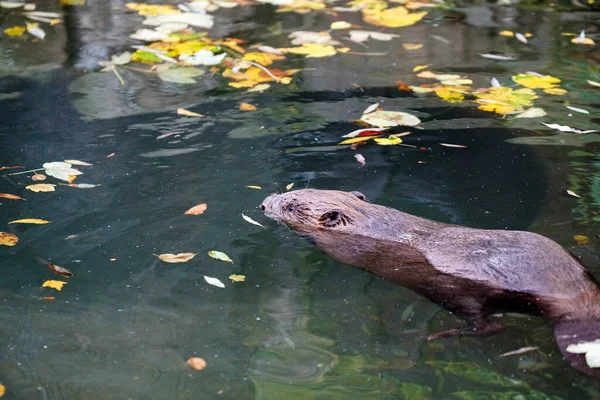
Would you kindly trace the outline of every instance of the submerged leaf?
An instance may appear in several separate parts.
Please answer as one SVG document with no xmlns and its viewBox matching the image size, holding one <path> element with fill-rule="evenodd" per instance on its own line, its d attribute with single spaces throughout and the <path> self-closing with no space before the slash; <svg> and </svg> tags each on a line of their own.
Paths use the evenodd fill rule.
<svg viewBox="0 0 600 400">
<path fill-rule="evenodd" d="M 262 190 L 262 187 L 260 186 L 252 185 L 248 185 L 245 187 L 257 190 Z"/>
<path fill-rule="evenodd" d="M 582 235 L 574 235 L 574 239 L 578 245 L 584 245 L 588 243 L 590 239 L 589 238 L 588 236 Z"/>
<path fill-rule="evenodd" d="M 208 252 L 208 255 L 213 258 L 219 260 L 230 263 L 234 263 L 233 262 L 229 256 L 222 252 L 213 250 Z"/>
<path fill-rule="evenodd" d="M 294 183 L 289 183 L 291 184 L 286 185 L 286 190 L 290 191 L 289 190 L 294 186 Z"/>
<path fill-rule="evenodd" d="M 546 115 L 547 115 L 545 111 L 542 108 L 532 107 L 525 111 L 514 116 L 514 118 L 533 118 L 542 117 Z"/>
<path fill-rule="evenodd" d="M 166 253 L 162 254 L 159 255 L 155 254 L 153 254 L 163 261 L 169 263 L 181 263 L 186 262 L 190 260 L 195 257 L 198 253 L 180 253 L 176 254 L 170 253 Z"/>
<path fill-rule="evenodd" d="M 177 114 L 180 115 L 191 117 L 197 117 L 204 118 L 205 116 L 201 114 L 197 113 L 181 108 L 180 107 L 177 111 Z"/>
<path fill-rule="evenodd" d="M 417 125 L 421 123 L 420 119 L 410 114 L 404 112 L 388 111 L 377 111 L 361 116 L 361 120 L 371 125 L 379 127 L 391 127 L 400 125 L 413 126 Z"/>
<path fill-rule="evenodd" d="M 4 30 L 4 33 L 8 36 L 14 37 L 23 35 L 23 34 L 26 30 L 27 29 L 21 26 L 13 26 L 15 27 L 8 28 Z"/>
<path fill-rule="evenodd" d="M 437 88 L 435 90 L 436 95 L 446 102 L 453 103 L 458 103 L 464 101 L 464 96 L 460 90 L 455 90 L 451 88 L 445 87 Z"/>
<path fill-rule="evenodd" d="M 94 165 L 86 162 L 85 162 L 77 160 L 64 160 L 65 163 L 68 163 L 73 165 L 84 166 L 91 166 Z"/>
<path fill-rule="evenodd" d="M 0 245 L 10 246 L 14 246 L 19 240 L 19 238 L 15 235 L 11 233 L 4 232 L 0 232 Z"/>
<path fill-rule="evenodd" d="M 24 200 L 23 198 L 17 195 L 2 193 L 0 193 L 0 198 L 4 198 L 14 200 Z"/>
<path fill-rule="evenodd" d="M 585 114 L 589 114 L 589 111 L 588 111 L 584 109 L 579 108 L 566 105 L 565 107 L 571 110 L 576 112 Z"/>
<path fill-rule="evenodd" d="M 364 157 L 360 154 L 355 154 L 354 156 L 356 160 L 360 165 L 361 163 L 360 167 L 364 167 L 366 165 L 366 161 Z"/>
<path fill-rule="evenodd" d="M 205 360 L 201 358 L 197 357 L 193 357 L 188 359 L 186 363 L 192 368 L 195 370 L 201 370 L 205 368 L 207 364 Z"/>
<path fill-rule="evenodd" d="M 581 198 L 581 196 L 574 192 L 570 190 L 565 191 L 568 192 L 566 193 L 574 197 Z"/>
<path fill-rule="evenodd" d="M 544 125 L 551 129 L 558 130 L 562 132 L 570 132 L 584 134 L 595 132 L 599 131 L 597 130 L 587 130 L 583 131 L 578 129 L 572 128 L 568 126 L 564 126 L 557 124 L 549 124 L 541 122 Z"/>
<path fill-rule="evenodd" d="M 257 107 L 253 105 L 248 103 L 243 102 L 241 103 L 240 104 L 239 109 L 242 111 L 253 111 L 257 110 Z"/>
</svg>

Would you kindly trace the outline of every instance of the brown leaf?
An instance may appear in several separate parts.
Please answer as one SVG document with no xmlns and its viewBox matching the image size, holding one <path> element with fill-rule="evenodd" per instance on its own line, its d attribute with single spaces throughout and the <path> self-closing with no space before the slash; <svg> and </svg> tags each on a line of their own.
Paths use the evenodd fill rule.
<svg viewBox="0 0 600 400">
<path fill-rule="evenodd" d="M 177 111 L 178 116 L 179 115 L 191 117 L 197 117 L 204 118 L 207 117 L 203 115 L 198 113 L 194 112 L 181 108 L 180 107 Z"/>
<path fill-rule="evenodd" d="M 42 181 L 46 180 L 47 177 L 46 176 L 42 174 L 36 173 L 30 178 L 34 181 Z"/>
<path fill-rule="evenodd" d="M 578 245 L 584 245 L 588 243 L 590 239 L 589 238 L 588 236 L 582 235 L 574 235 L 574 239 Z"/>
<path fill-rule="evenodd" d="M 0 193 L 0 198 L 4 198 L 14 200 L 24 200 L 23 198 L 17 195 L 10 194 Z"/>
<path fill-rule="evenodd" d="M 46 297 L 42 297 L 41 299 L 47 301 L 51 301 L 55 300 L 55 297 L 47 296 Z"/>
<path fill-rule="evenodd" d="M 204 369 L 207 365 L 206 361 L 204 359 L 197 357 L 192 357 L 187 360 L 187 364 L 192 368 L 199 371 L 200 370 Z"/>
<path fill-rule="evenodd" d="M 207 204 L 205 203 L 201 203 L 191 208 L 185 212 L 183 213 L 186 215 L 199 215 L 203 214 L 206 210 L 207 208 Z"/>
<path fill-rule="evenodd" d="M 8 169 L 21 168 L 25 168 L 22 166 L 2 166 L 4 167 L 0 167 L 0 171 L 3 170 Z"/>
<path fill-rule="evenodd" d="M 165 253 L 163 254 L 159 254 L 161 255 L 153 254 L 156 256 L 160 259 L 165 262 L 172 263 L 181 263 L 186 262 L 190 260 L 195 257 L 198 253 L 181 253 L 175 254 L 169 253 Z"/>
<path fill-rule="evenodd" d="M 35 259 L 40 263 L 46 265 L 49 269 L 57 274 L 62 276 L 68 278 L 72 277 L 73 274 L 67 269 L 57 265 L 53 264 L 48 261 L 36 256 L 35 255 Z"/>
</svg>

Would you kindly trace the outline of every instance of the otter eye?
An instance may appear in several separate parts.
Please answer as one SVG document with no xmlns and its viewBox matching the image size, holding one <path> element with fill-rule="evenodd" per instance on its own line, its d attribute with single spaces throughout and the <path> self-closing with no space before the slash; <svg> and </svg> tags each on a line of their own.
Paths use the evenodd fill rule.
<svg viewBox="0 0 600 400">
<path fill-rule="evenodd" d="M 293 212 L 295 208 L 293 204 L 289 204 L 287 207 L 287 211 L 291 213 L 292 212 Z"/>
</svg>

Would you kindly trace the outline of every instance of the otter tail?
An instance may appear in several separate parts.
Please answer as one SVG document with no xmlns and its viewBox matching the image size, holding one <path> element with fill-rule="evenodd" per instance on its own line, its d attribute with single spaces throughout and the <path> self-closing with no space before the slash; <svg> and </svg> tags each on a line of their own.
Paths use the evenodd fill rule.
<svg viewBox="0 0 600 400">
<path fill-rule="evenodd" d="M 570 344 L 576 344 L 580 342 L 591 342 L 600 339 L 600 321 L 592 320 L 587 321 L 558 321 L 553 324 L 555 337 L 558 346 L 564 358 L 569 362 L 571 366 L 595 378 L 600 380 L 600 368 L 590 368 L 587 364 L 585 358 L 585 354 L 577 354 L 565 351 Z"/>
</svg>

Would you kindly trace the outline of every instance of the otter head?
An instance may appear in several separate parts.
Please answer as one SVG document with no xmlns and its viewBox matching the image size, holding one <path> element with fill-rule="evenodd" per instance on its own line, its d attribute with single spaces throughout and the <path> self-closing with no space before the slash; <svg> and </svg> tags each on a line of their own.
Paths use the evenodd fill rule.
<svg viewBox="0 0 600 400">
<path fill-rule="evenodd" d="M 274 194 L 266 198 L 260 206 L 261 210 L 269 217 L 286 225 L 300 234 L 314 239 L 319 232 L 328 231 L 348 232 L 357 231 L 352 225 L 358 220 L 366 218 L 365 209 L 368 204 L 364 195 L 359 192 L 348 192 L 325 190 L 304 189 L 278 194 Z"/>
</svg>

